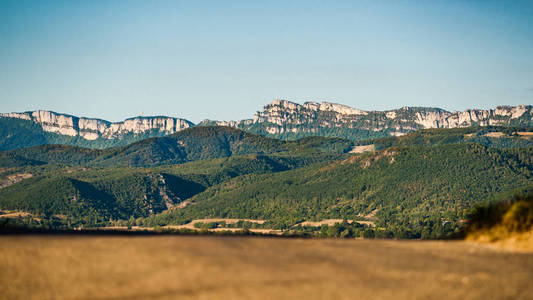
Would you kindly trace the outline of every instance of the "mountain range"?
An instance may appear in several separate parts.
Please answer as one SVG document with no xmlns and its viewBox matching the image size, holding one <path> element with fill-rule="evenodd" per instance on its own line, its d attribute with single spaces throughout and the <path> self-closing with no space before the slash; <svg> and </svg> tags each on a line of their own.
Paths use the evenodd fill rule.
<svg viewBox="0 0 533 300">
<path fill-rule="evenodd" d="M 195 126 L 166 136 L 149 138 L 126 145 L 105 149 L 91 149 L 66 145 L 42 145 L 0 152 L 0 227 L 61 228 L 134 225 L 148 227 L 180 228 L 193 220 L 259 220 L 261 229 L 331 236 L 368 236 L 414 238 L 446 237 L 460 231 L 470 211 L 477 205 L 497 196 L 533 184 L 533 135 L 529 128 L 494 127 L 473 127 L 449 129 L 423 129 L 399 137 L 393 136 L 361 141 L 323 137 L 307 137 L 292 141 L 270 138 L 225 126 Z M 326 232 L 314 224 L 322 220 L 349 220 L 346 224 Z M 216 223 L 207 226 L 229 226 Z"/>
<path fill-rule="evenodd" d="M 258 112 L 254 119 L 232 122 L 205 121 L 196 125 L 181 119 L 162 117 L 139 117 L 117 123 L 81 118 L 42 111 L 3 115 L 0 120 L 0 229 L 19 228 L 60 229 L 139 226 L 147 230 L 235 230 L 247 228 L 255 231 L 317 236 L 403 238 L 442 238 L 459 234 L 478 206 L 509 198 L 513 191 L 533 190 L 533 131 L 531 106 L 501 107 L 491 110 L 469 110 L 465 112 L 449 112 L 434 108 L 404 108 L 388 112 L 363 111 L 332 103 L 306 103 L 302 105 L 277 99 Z"/>
<path fill-rule="evenodd" d="M 531 105 L 503 106 L 485 110 L 471 109 L 461 112 L 450 112 L 439 108 L 409 107 L 386 111 L 365 111 L 338 104 L 326 102 L 309 102 L 299 104 L 285 100 L 275 100 L 256 112 L 254 118 L 237 121 L 221 121 L 205 120 L 197 124 L 184 119 L 161 116 L 136 117 L 113 123 L 105 120 L 79 117 L 48 111 L 40 110 L 29 112 L 0 114 L 0 151 L 44 144 L 65 144 L 99 149 L 124 145 L 150 137 L 158 137 L 175 133 L 194 126 L 229 126 L 248 132 L 281 139 L 293 140 L 308 136 L 323 136 L 359 140 L 391 136 L 400 136 L 419 129 L 440 128 L 454 128 L 476 126 L 484 126 L 533 127 L 533 111 Z"/>
</svg>

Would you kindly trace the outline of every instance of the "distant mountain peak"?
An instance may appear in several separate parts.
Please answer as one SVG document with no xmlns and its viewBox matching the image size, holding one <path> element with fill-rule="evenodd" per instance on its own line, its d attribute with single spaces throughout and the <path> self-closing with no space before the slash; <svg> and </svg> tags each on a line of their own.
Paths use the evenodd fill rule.
<svg viewBox="0 0 533 300">
<path fill-rule="evenodd" d="M 533 127 L 533 111 L 531 105 L 506 106 L 498 106 L 493 109 L 470 109 L 460 112 L 456 111 L 452 112 L 439 108 L 431 107 L 413 107 L 405 106 L 399 109 L 383 111 L 365 111 L 341 104 L 329 102 L 306 102 L 302 104 L 283 99 L 277 99 L 264 106 L 262 110 L 255 113 L 254 118 L 237 121 L 205 121 L 201 124 L 232 126 L 255 133 L 268 135 L 290 137 L 298 137 L 312 135 L 321 135 L 353 138 L 357 139 L 360 135 L 363 138 L 393 135 L 397 136 L 420 129 L 437 128 L 453 128 L 475 126 L 512 126 Z"/>
<path fill-rule="evenodd" d="M 324 101 L 320 102 L 309 101 L 302 104 L 283 99 L 275 99 L 256 112 L 253 118 L 234 121 L 220 121 L 204 120 L 197 126 L 225 126 L 237 128 L 250 133 L 285 139 L 293 139 L 309 136 L 321 136 L 345 138 L 355 140 L 393 136 L 398 136 L 421 129 L 438 128 L 454 128 L 474 126 L 504 126 L 533 127 L 533 105 L 499 106 L 493 109 L 470 109 L 450 112 L 441 108 L 429 107 L 403 107 L 398 109 L 382 111 L 365 111 L 342 104 Z M 0 145 L 0 149 L 10 149 L 46 143 L 59 143 L 102 148 L 130 143 L 144 138 L 172 134 L 197 125 L 185 119 L 163 116 L 140 116 L 127 119 L 121 122 L 111 122 L 99 119 L 79 117 L 45 110 L 37 110 L 28 112 L 0 114 L 0 118 L 25 120 L 34 125 L 33 129 L 24 128 L 13 129 L 9 126 L 5 127 L 3 134 L 4 142 Z M 35 135 L 40 140 L 25 137 L 28 133 L 37 131 L 41 132 Z M 49 133 L 60 135 L 51 137 Z"/>
<path fill-rule="evenodd" d="M 1 113 L 0 117 L 28 120 L 41 125 L 44 131 L 69 136 L 79 136 L 87 140 L 95 140 L 99 138 L 108 139 L 117 139 L 129 133 L 140 134 L 153 130 L 163 131 L 169 134 L 194 126 L 192 122 L 184 119 L 162 116 L 149 117 L 141 116 L 129 118 L 121 122 L 111 122 L 99 119 L 80 117 L 44 110 L 38 110 L 19 113 Z"/>
</svg>

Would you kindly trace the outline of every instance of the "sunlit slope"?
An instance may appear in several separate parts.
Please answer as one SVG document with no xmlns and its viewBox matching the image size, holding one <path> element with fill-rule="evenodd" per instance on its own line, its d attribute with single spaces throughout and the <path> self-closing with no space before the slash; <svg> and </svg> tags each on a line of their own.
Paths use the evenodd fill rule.
<svg viewBox="0 0 533 300">
<path fill-rule="evenodd" d="M 472 205 L 498 192 L 515 188 L 530 183 L 533 169 L 533 148 L 512 149 L 502 150 L 474 144 L 425 147 L 393 148 L 374 153 L 355 156 L 339 161 L 317 165 L 271 175 L 249 175 L 210 188 L 192 198 L 196 204 L 183 209 L 177 209 L 154 217 L 150 220 L 160 224 L 177 223 L 200 217 L 224 217 L 262 219 L 273 220 L 278 227 L 287 227 L 303 220 L 315 220 L 333 218 L 358 219 L 374 211 L 377 226 L 390 230 L 402 229 L 421 236 L 423 230 L 429 230 L 425 234 L 437 231 L 454 232 Z"/>
<path fill-rule="evenodd" d="M 474 127 L 447 129 L 428 129 L 420 130 L 398 137 L 389 137 L 360 141 L 356 142 L 357 145 L 365 145 L 369 144 L 374 145 L 375 149 L 380 150 L 392 147 L 407 146 L 433 146 L 464 143 L 475 143 L 487 146 L 499 148 L 512 148 L 533 146 L 533 133 L 530 128 L 510 127 L 489 126 L 487 127 Z"/>
<path fill-rule="evenodd" d="M 0 189 L 0 209 L 29 212 L 38 218 L 58 217 L 58 222 L 82 225 L 102 225 L 111 220 L 126 220 L 130 218 L 146 217 L 161 212 L 179 204 L 209 187 L 246 174 L 272 174 L 324 161 L 329 161 L 342 158 L 341 154 L 315 153 L 311 155 L 276 155 L 270 156 L 257 154 L 199 161 L 184 164 L 154 168 L 113 168 L 57 167 L 51 166 L 40 169 L 33 167 L 18 170 L 12 170 L 10 174 L 22 173 L 35 175 L 29 178 Z"/>
<path fill-rule="evenodd" d="M 507 132 L 499 128 L 479 128 L 421 131 L 401 137 L 369 141 L 358 145 L 348 140 L 319 137 L 310 137 L 295 141 L 283 141 L 250 134 L 230 127 L 195 127 L 169 136 L 149 139 L 125 146 L 104 150 L 97 150 L 61 145 L 45 145 L 0 153 L 0 210 L 25 211 L 40 219 L 54 219 L 58 225 L 108 225 L 117 220 L 141 219 L 135 221 L 141 225 L 181 224 L 194 219 L 206 217 L 260 219 L 268 220 L 268 227 L 288 229 L 303 221 L 317 221 L 325 219 L 345 219 L 372 222 L 380 236 L 417 237 L 438 237 L 450 235 L 458 231 L 472 205 L 500 192 L 511 190 L 531 182 L 533 149 L 527 146 L 531 138 L 511 129 Z M 515 142 L 487 147 L 472 141 L 486 139 L 511 139 Z M 368 152 L 354 154 L 360 145 Z"/>
</svg>

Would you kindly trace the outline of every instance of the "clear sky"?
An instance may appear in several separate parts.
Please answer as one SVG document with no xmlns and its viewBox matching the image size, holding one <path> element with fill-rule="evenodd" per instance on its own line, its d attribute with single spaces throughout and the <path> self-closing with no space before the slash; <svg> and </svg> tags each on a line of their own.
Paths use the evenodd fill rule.
<svg viewBox="0 0 533 300">
<path fill-rule="evenodd" d="M 206 118 L 224 120 L 249 118 L 265 104 L 278 97 L 301 103 L 308 101 L 331 101 L 367 110 L 381 110 L 410 106 L 432 106 L 453 110 L 533 103 L 533 1 L 452 0 L 448 1 L 148 1 L 74 1 L 48 1 L 0 0 L 0 112 L 43 109 L 116 121 L 136 115 L 166 115 L 187 118 L 195 123 Z"/>
</svg>

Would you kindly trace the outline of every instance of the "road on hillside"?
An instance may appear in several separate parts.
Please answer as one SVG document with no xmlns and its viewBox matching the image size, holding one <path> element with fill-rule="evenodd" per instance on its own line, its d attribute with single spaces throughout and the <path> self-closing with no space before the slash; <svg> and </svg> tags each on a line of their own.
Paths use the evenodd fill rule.
<svg viewBox="0 0 533 300">
<path fill-rule="evenodd" d="M 275 299 L 533 299 L 533 254 L 510 252 L 466 242 L 434 241 L 328 240 L 240 237 L 182 236 L 0 236 L 0 298 L 9 299 Z"/>
</svg>

